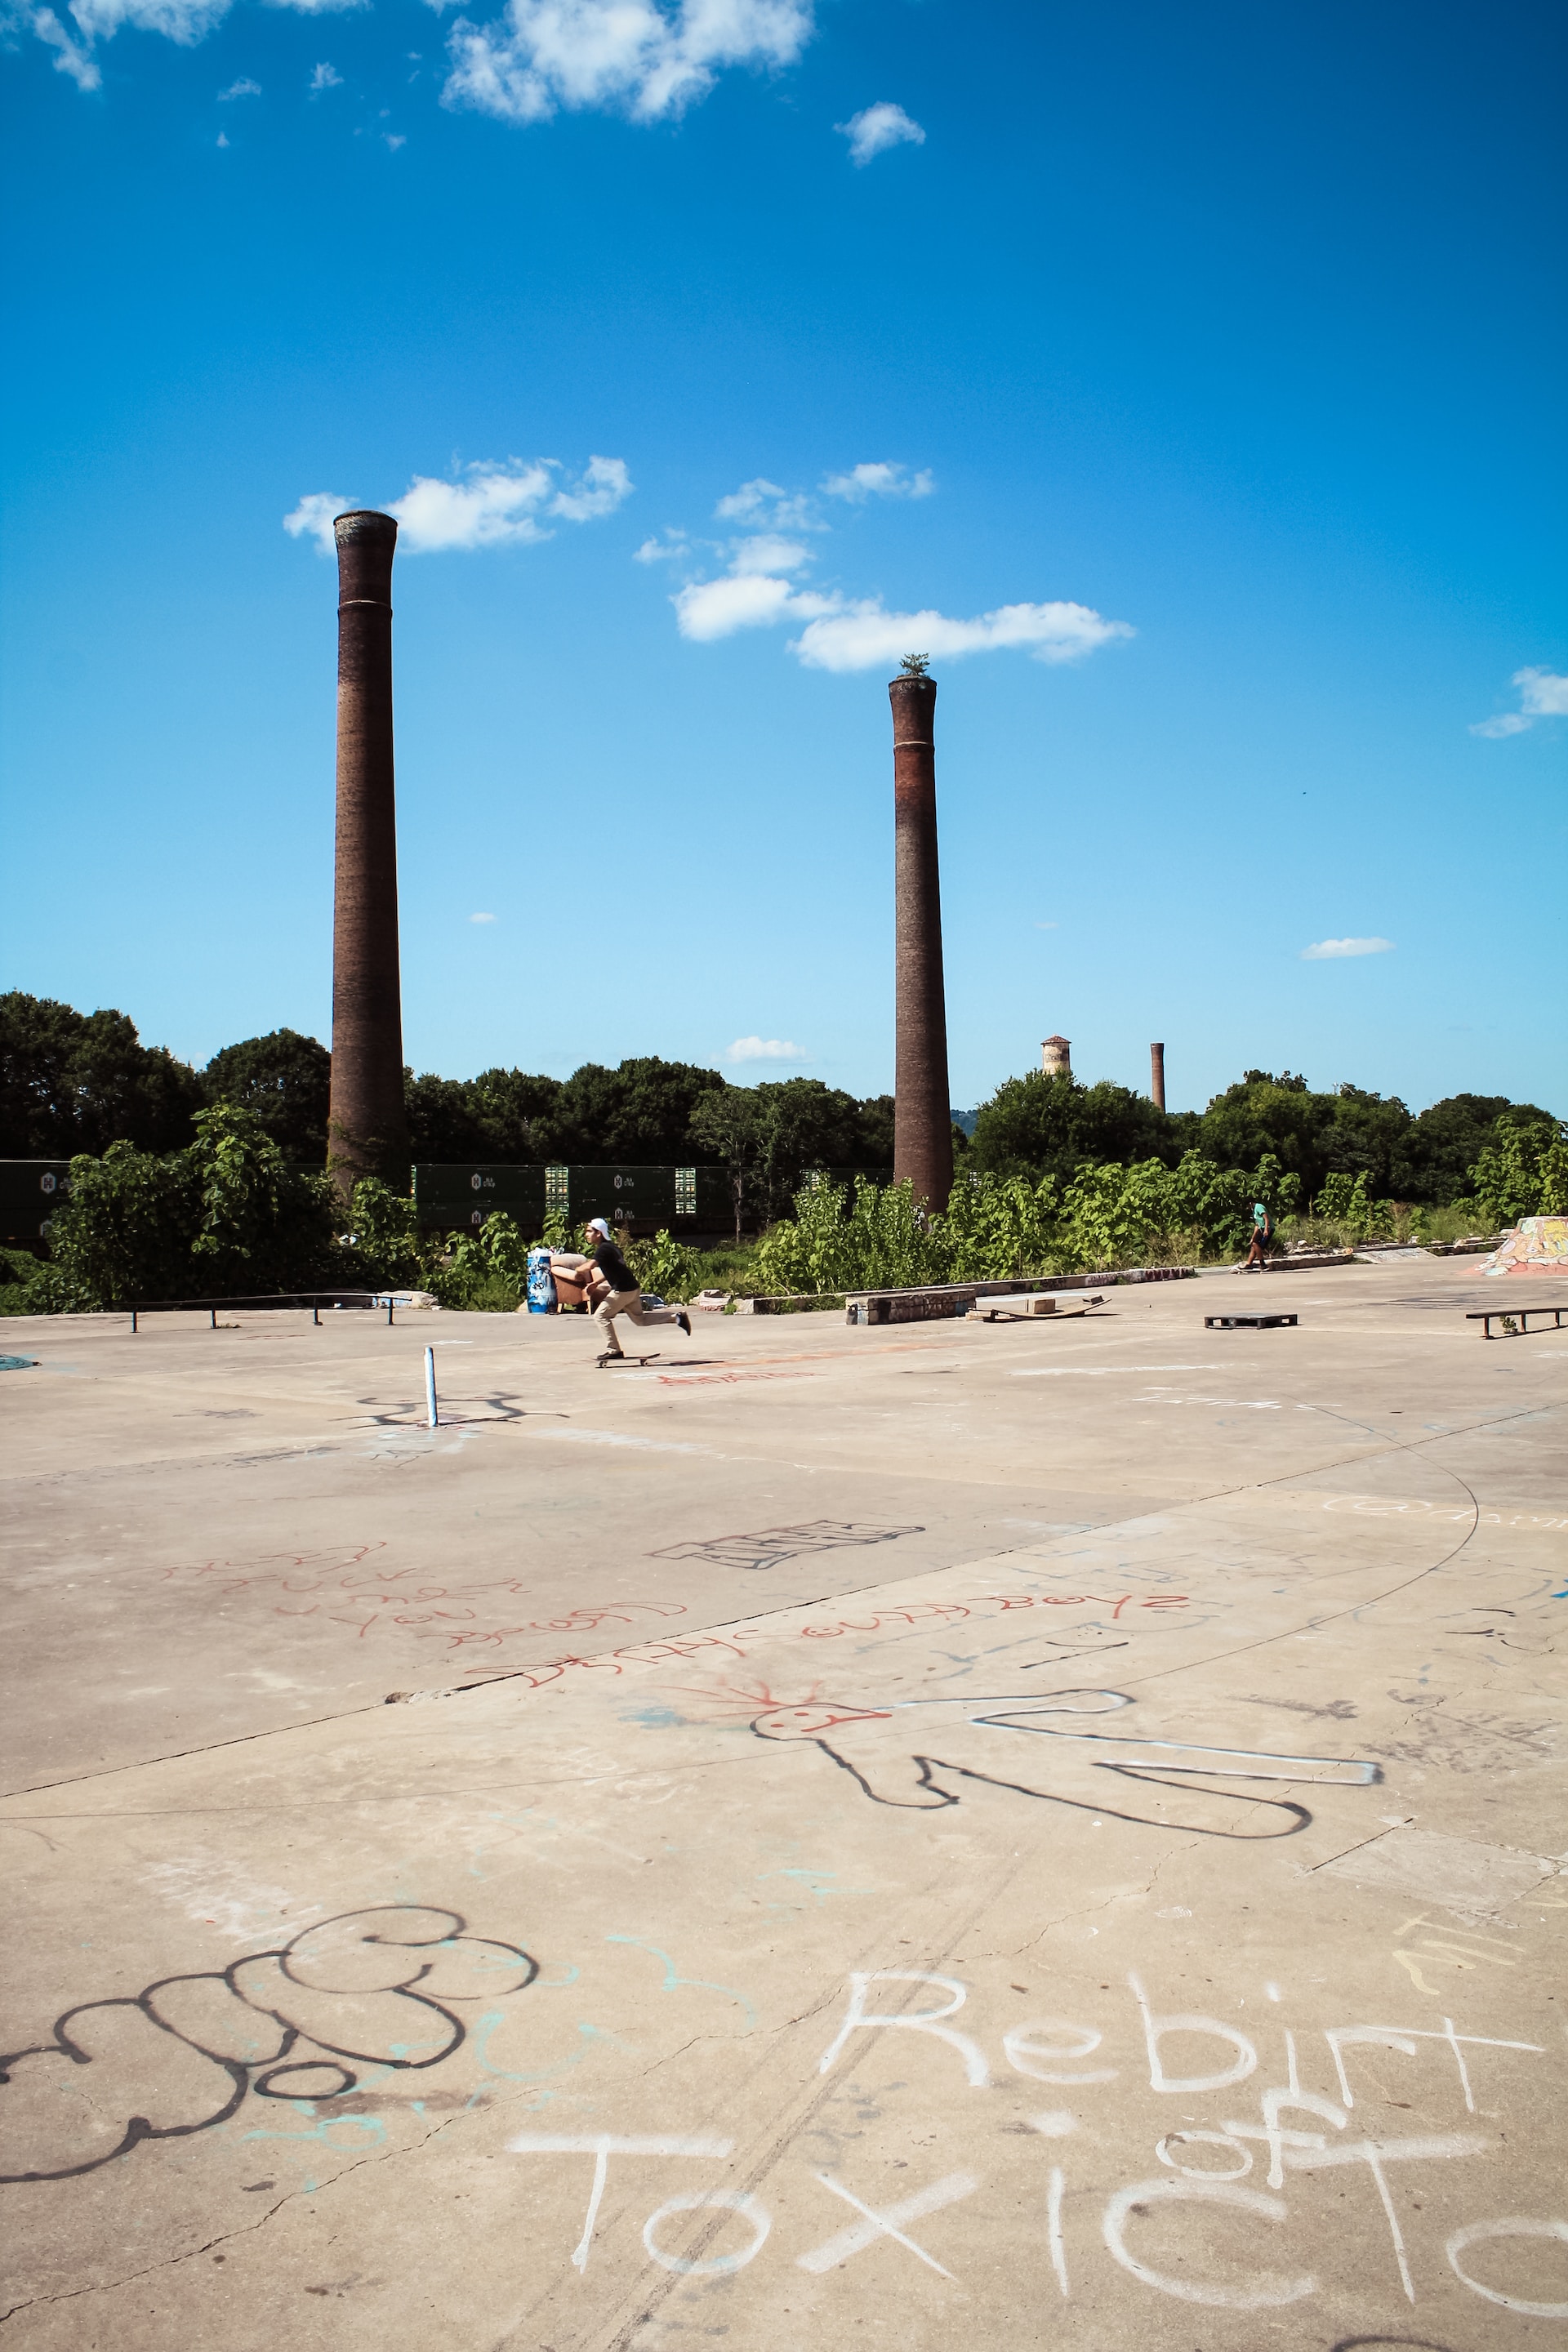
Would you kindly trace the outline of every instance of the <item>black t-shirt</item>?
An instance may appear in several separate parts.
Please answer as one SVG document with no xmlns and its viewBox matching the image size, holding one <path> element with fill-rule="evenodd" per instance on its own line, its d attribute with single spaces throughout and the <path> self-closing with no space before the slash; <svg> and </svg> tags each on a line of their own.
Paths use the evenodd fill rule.
<svg viewBox="0 0 1568 2352">
<path fill-rule="evenodd" d="M 594 1253 L 594 1259 L 600 1274 L 614 1292 L 634 1291 L 640 1287 L 616 1244 L 611 1241 L 599 1239 Z"/>
</svg>

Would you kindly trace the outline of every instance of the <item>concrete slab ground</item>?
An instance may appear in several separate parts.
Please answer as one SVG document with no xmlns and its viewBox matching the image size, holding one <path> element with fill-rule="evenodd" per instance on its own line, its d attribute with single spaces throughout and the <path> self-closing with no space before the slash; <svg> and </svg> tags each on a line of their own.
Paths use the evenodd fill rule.
<svg viewBox="0 0 1568 2352">
<path fill-rule="evenodd" d="M 4 2048 L 0 2120 L 7 2343 L 30 2350 L 526 2352 L 835 2352 L 1061 2346 L 1077 2352 L 1559 2345 L 1568 2314 L 1563 1652 L 1568 1598 L 1568 1333 L 1486 1343 L 1463 1316 L 1505 1286 L 1428 1261 L 1116 1293 L 1098 1318 L 858 1330 L 828 1317 L 703 1319 L 644 1370 L 597 1371 L 589 1331 L 573 1318 L 250 1315 L 9 1322 L 3 1344 L 37 1362 L 0 1375 L 8 1542 Z M 1294 1309 L 1294 1330 L 1205 1332 L 1205 1311 Z M 436 1342 L 445 1425 L 422 1427 L 426 1341 Z"/>
</svg>

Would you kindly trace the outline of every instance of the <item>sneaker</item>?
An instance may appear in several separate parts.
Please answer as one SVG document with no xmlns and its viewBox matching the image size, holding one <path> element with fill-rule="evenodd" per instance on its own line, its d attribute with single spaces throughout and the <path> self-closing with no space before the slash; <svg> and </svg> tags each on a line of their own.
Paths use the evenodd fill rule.
<svg viewBox="0 0 1568 2352">
<path fill-rule="evenodd" d="M 691 1327 L 689 1315 L 682 1309 L 676 1316 L 676 1325 L 689 1339 L 691 1335 Z"/>
</svg>

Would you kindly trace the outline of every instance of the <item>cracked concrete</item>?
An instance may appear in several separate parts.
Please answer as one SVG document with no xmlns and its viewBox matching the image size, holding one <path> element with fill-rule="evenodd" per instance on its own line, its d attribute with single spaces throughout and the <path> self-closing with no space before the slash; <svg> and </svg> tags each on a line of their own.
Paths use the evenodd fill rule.
<svg viewBox="0 0 1568 2352">
<path fill-rule="evenodd" d="M 134 1338 L 112 1318 L 16 1328 L 38 1367 L 6 1384 L 11 1676 L 0 1834 L 9 1866 L 0 2148 L 10 2346 L 422 2352 L 453 2338 L 521 2352 L 677 2352 L 695 2332 L 756 2352 L 807 2352 L 891 2333 L 912 2352 L 948 2352 L 953 2339 L 1196 2352 L 1415 2339 L 1455 2352 L 1558 2340 L 1568 2308 L 1568 2208 L 1562 2198 L 1563 1612 L 1568 1605 L 1568 1337 L 1482 1344 L 1462 1314 L 1497 1286 L 1434 1261 L 1297 1278 L 1294 1331 L 1205 1333 L 1215 1283 L 1120 1293 L 1099 1320 L 866 1333 L 821 1318 L 702 1328 L 700 1382 L 675 1354 L 612 1383 L 570 1319 L 441 1318 L 450 1438 L 416 1425 L 423 1321 L 162 1318 Z"/>
</svg>

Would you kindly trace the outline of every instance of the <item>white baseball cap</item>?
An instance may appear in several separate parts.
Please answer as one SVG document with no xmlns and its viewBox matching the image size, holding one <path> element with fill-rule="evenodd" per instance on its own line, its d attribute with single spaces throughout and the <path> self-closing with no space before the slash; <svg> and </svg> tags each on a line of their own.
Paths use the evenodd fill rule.
<svg viewBox="0 0 1568 2352">
<path fill-rule="evenodd" d="M 610 1228 L 606 1220 L 602 1217 L 595 1217 L 588 1222 L 586 1230 L 597 1233 L 605 1239 L 610 1239 Z"/>
</svg>

